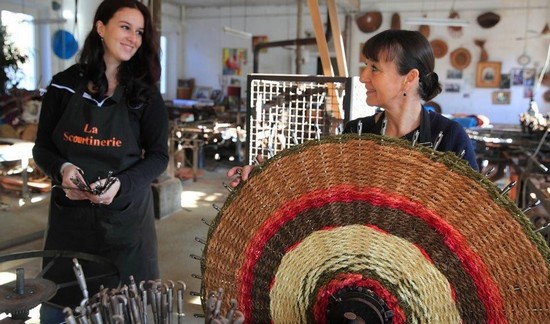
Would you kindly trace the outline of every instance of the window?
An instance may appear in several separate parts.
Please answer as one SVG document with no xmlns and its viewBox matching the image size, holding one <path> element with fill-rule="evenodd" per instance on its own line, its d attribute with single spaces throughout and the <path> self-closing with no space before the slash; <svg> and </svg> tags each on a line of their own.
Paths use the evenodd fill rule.
<svg viewBox="0 0 550 324">
<path fill-rule="evenodd" d="M 166 92 L 166 88 L 167 76 L 166 69 L 167 63 L 166 65 L 167 58 L 166 60 L 167 46 L 167 40 L 165 36 L 161 36 L 160 39 L 160 48 L 161 46 L 160 53 L 161 72 L 162 71 L 160 78 L 160 90 L 161 94 L 165 94 Z"/>
<path fill-rule="evenodd" d="M 36 67 L 35 42 L 34 25 L 28 22 L 34 18 L 30 15 L 3 10 L 0 12 L 0 20 L 6 27 L 9 36 L 9 40 L 19 49 L 20 53 L 28 57 L 26 62 L 21 67 L 21 79 L 17 87 L 20 88 L 30 90 L 36 89 L 37 85 L 36 74 Z"/>
</svg>

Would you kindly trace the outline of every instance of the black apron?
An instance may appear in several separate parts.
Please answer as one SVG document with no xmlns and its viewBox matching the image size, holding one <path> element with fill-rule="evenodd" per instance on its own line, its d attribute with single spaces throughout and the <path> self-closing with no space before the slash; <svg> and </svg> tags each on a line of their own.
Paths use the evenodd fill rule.
<svg viewBox="0 0 550 324">
<path fill-rule="evenodd" d="M 44 250 L 62 250 L 84 252 L 107 258 L 117 266 L 123 283 L 128 283 L 129 276 L 133 275 L 136 281 L 159 279 L 159 272 L 152 192 L 150 186 L 141 190 L 136 190 L 131 200 L 121 201 L 115 198 L 110 205 L 92 205 L 90 201 L 73 201 L 66 198 L 63 190 L 52 190 L 48 226 Z M 141 160 L 141 150 L 138 139 L 139 135 L 132 132 L 130 114 L 124 95 L 124 87 L 119 86 L 111 98 L 117 103 L 103 107 L 99 107 L 90 101 L 83 98 L 85 85 L 81 85 L 71 98 L 52 135 L 58 150 L 69 161 L 83 170 L 86 178 L 90 183 L 100 178 L 105 178 L 110 170 L 115 176 Z M 72 281 L 76 279 L 72 266 L 72 259 L 54 263 L 54 268 L 48 271 L 44 277 L 57 283 Z M 57 305 L 73 307 L 79 304 L 83 297 L 78 287 L 60 290 L 51 301 Z M 98 292 L 99 285 L 109 288 L 116 288 L 119 282 L 118 278 L 87 283 L 90 296 Z M 84 274 L 88 278 L 101 273 L 106 269 L 95 263 L 81 262 Z"/>
</svg>

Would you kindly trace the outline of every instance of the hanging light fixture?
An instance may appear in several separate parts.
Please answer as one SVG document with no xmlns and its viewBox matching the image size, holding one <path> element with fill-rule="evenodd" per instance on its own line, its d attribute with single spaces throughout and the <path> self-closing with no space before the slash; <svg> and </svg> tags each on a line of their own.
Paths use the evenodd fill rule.
<svg viewBox="0 0 550 324">
<path fill-rule="evenodd" d="M 244 31 L 236 29 L 226 26 L 224 26 L 223 29 L 224 32 L 232 35 L 244 38 L 251 39 L 253 35 L 251 33 Z"/>
<path fill-rule="evenodd" d="M 438 18 L 418 17 L 413 18 L 407 18 L 404 23 L 410 25 L 418 25 L 441 26 L 450 26 L 463 27 L 469 25 L 469 21 L 461 19 L 447 18 Z"/>
<path fill-rule="evenodd" d="M 250 33 L 243 30 L 239 30 L 228 26 L 225 26 L 221 29 L 226 33 L 231 34 L 231 35 L 247 39 L 251 39 L 253 35 Z M 232 2 L 230 2 L 230 24 L 231 26 L 232 15 L 232 11 L 231 6 L 232 8 Z M 247 3 L 245 0 L 245 13 L 244 17 L 245 23 L 245 30 L 246 28 L 246 13 Z"/>
<path fill-rule="evenodd" d="M 430 18 L 423 16 L 425 17 L 414 17 L 405 19 L 404 23 L 410 25 L 420 25 L 437 26 L 460 27 L 464 27 L 469 25 L 469 21 L 463 19 L 455 18 Z M 451 7 L 451 12 L 455 11 L 454 10 L 454 0 Z"/>
</svg>

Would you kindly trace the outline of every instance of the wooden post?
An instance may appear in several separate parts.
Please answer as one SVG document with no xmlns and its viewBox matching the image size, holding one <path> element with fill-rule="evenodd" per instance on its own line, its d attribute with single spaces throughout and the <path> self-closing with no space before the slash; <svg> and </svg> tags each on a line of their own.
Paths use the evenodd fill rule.
<svg viewBox="0 0 550 324">
<path fill-rule="evenodd" d="M 327 4 L 329 13 L 329 17 L 331 22 L 331 27 L 333 38 L 333 44 L 334 44 L 337 61 L 339 76 L 348 77 L 348 70 L 347 66 L 344 46 L 340 28 L 335 0 L 328 0 Z"/>
<path fill-rule="evenodd" d="M 302 35 L 303 25 L 303 0 L 297 0 L 297 20 L 296 39 L 301 39 Z M 303 62 L 303 60 L 302 55 L 303 57 L 302 45 L 298 44 L 296 46 L 295 57 L 296 55 L 295 62 L 296 66 L 295 70 L 296 74 L 301 74 L 301 69 Z"/>
<path fill-rule="evenodd" d="M 333 77 L 334 73 L 332 68 L 327 41 L 325 37 L 324 30 L 321 18 L 317 0 L 308 0 L 308 3 L 313 25 L 317 42 L 318 49 L 321 61 L 324 75 Z"/>
<path fill-rule="evenodd" d="M 323 69 L 323 73 L 325 76 L 334 77 L 334 72 L 333 70 L 328 47 L 328 43 L 325 36 L 317 0 L 308 0 L 308 3 L 313 24 L 319 53 Z M 326 108 L 330 113 L 331 117 L 337 120 L 342 120 L 343 117 L 339 107 L 338 97 L 336 94 L 336 90 L 333 83 L 327 84 L 328 96 Z M 332 21 L 331 19 L 331 24 L 335 24 Z"/>
</svg>

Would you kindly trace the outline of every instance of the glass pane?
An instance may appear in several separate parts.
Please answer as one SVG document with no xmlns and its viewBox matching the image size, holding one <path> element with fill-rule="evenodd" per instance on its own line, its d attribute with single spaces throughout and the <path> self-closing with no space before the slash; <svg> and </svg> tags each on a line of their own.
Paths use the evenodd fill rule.
<svg viewBox="0 0 550 324">
<path fill-rule="evenodd" d="M 160 90 L 161 94 L 165 94 L 166 92 L 166 63 L 167 59 L 166 57 L 167 49 L 166 44 L 167 46 L 167 40 L 165 36 L 161 36 L 160 39 L 161 52 L 160 54 L 161 66 L 161 70 L 162 72 L 160 78 Z"/>
<path fill-rule="evenodd" d="M 34 25 L 30 22 L 34 18 L 30 15 L 3 10 L 1 12 L 1 21 L 3 26 L 5 24 L 8 35 L 8 40 L 13 43 L 18 50 L 20 54 L 27 55 L 27 59 L 25 63 L 20 66 L 20 71 L 14 75 L 13 72 L 8 72 L 8 75 L 13 76 L 13 80 L 19 81 L 18 88 L 30 90 L 36 89 L 37 85 L 35 72 L 36 60 Z"/>
</svg>

